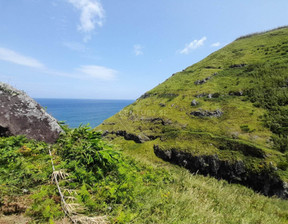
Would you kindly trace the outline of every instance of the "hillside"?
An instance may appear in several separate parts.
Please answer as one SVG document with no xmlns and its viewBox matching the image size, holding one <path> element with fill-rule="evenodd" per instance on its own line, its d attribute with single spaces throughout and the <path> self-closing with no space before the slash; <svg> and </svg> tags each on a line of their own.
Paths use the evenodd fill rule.
<svg viewBox="0 0 288 224">
<path fill-rule="evenodd" d="M 288 87 L 288 27 L 283 27 L 270 31 L 241 37 L 223 48 L 213 53 L 203 60 L 173 75 L 164 82 L 141 96 L 136 102 L 128 106 L 95 129 L 104 131 L 105 138 L 121 145 L 126 153 L 139 159 L 157 163 L 161 163 L 157 157 L 186 168 L 192 172 L 213 176 L 219 179 L 225 179 L 233 183 L 240 183 L 269 196 L 275 195 L 282 198 L 288 197 Z"/>
<path fill-rule="evenodd" d="M 193 223 L 198 224 L 209 223 L 261 223 L 265 224 L 288 223 L 288 205 L 287 201 L 260 195 L 245 187 L 237 185 L 231 185 L 224 181 L 218 181 L 214 179 L 197 175 L 192 175 L 186 170 L 167 164 L 160 163 L 160 160 L 152 166 L 126 157 L 112 146 L 103 141 L 100 133 L 92 131 L 87 127 L 72 129 L 62 126 L 64 131 L 57 142 L 53 145 L 28 139 L 23 136 L 0 137 L 0 223 L 6 224 L 15 223 L 80 223 L 84 224 L 99 223 L 133 223 L 182 224 Z M 63 201 L 60 195 L 62 191 Z"/>
<path fill-rule="evenodd" d="M 73 129 L 61 125 L 62 131 L 59 138 L 54 144 L 29 139 L 24 136 L 0 136 L 0 223 L 140 223 L 174 224 L 201 223 L 252 223 L 271 224 L 288 222 L 288 205 L 287 196 L 288 163 L 287 140 L 287 127 L 288 43 L 287 39 L 288 27 L 264 33 L 243 37 L 222 49 L 212 54 L 202 61 L 174 75 L 163 83 L 145 94 L 134 103 L 106 121 L 96 129 L 104 130 L 102 134 L 86 126 Z M 248 186 L 256 191 L 240 185 L 231 182 Z"/>
</svg>

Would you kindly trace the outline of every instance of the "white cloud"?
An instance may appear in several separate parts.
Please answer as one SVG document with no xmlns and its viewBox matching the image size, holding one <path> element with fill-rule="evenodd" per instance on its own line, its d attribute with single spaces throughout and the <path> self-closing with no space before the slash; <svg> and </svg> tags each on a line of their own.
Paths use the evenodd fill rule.
<svg viewBox="0 0 288 224">
<path fill-rule="evenodd" d="M 116 80 L 117 74 L 119 72 L 113 69 L 101 66 L 95 65 L 83 65 L 71 72 L 67 72 L 57 71 L 49 69 L 45 69 L 43 72 L 50 75 L 59 76 L 76 79 L 85 80 L 92 80 L 112 81 Z"/>
<path fill-rule="evenodd" d="M 143 55 L 143 47 L 140 45 L 134 45 L 134 53 L 136 56 Z"/>
<path fill-rule="evenodd" d="M 117 75 L 118 71 L 117 71 L 113 69 L 101 66 L 95 65 L 83 65 L 76 69 L 74 69 L 74 71 L 70 73 L 66 72 L 56 71 L 52 69 L 46 67 L 41 63 L 37 60 L 20 54 L 11 50 L 3 48 L 0 48 L 0 60 L 9 62 L 20 65 L 37 69 L 40 73 L 45 74 L 59 76 L 63 76 L 69 78 L 82 79 L 111 81 L 115 80 Z"/>
<path fill-rule="evenodd" d="M 200 47 L 203 45 L 205 40 L 207 40 L 207 39 L 205 36 L 203 37 L 199 40 L 194 40 L 188 44 L 186 44 L 185 48 L 179 51 L 181 55 L 182 54 L 189 54 L 191 51 Z"/>
<path fill-rule="evenodd" d="M 222 44 L 219 42 L 215 42 L 217 43 L 214 43 L 210 46 L 213 47 L 218 47 Z"/>
<path fill-rule="evenodd" d="M 108 68 L 102 66 L 92 65 L 84 65 L 77 69 L 77 71 L 81 73 L 78 75 L 76 75 L 80 78 L 82 75 L 82 78 L 90 78 L 102 80 L 109 81 L 115 80 L 116 76 L 118 72 L 116 70 Z"/>
<path fill-rule="evenodd" d="M 97 26 L 101 27 L 103 25 L 103 21 L 105 16 L 105 12 L 101 4 L 98 0 L 66 0 L 70 3 L 77 9 L 81 12 L 80 19 L 80 23 L 78 27 L 78 30 L 88 35 L 84 38 L 87 40 L 91 38 L 92 37 L 88 34 L 91 32 L 95 29 L 96 25 Z"/>
<path fill-rule="evenodd" d="M 9 49 L 4 48 L 0 48 L 0 60 L 5 61 L 24 66 L 35 68 L 44 68 L 45 66 L 37 60 L 33 58 L 22 55 L 16 52 Z"/>
<path fill-rule="evenodd" d="M 87 50 L 84 44 L 76 42 L 64 42 L 63 45 L 71 50 L 81 52 L 83 52 Z"/>
</svg>

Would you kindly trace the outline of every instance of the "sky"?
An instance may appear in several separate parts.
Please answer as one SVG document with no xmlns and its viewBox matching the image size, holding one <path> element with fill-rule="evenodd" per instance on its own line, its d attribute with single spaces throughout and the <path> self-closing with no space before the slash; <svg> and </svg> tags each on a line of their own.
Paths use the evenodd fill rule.
<svg viewBox="0 0 288 224">
<path fill-rule="evenodd" d="M 220 49 L 240 36 L 251 33 L 264 31 L 288 24 L 288 0 L 282 0 L 196 0 L 68 0 L 0 0 L 0 80 L 24 91 L 32 97 L 37 98 L 107 99 L 136 99 L 146 92 L 164 81 L 173 74 L 201 60 L 213 52 Z"/>
</svg>

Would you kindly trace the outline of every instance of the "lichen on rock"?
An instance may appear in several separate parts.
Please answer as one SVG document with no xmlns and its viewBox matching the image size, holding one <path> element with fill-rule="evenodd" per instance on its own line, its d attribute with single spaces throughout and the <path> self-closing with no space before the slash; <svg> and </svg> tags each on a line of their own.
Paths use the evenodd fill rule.
<svg viewBox="0 0 288 224">
<path fill-rule="evenodd" d="M 57 120 L 50 115 L 34 100 L 22 91 L 20 91 L 7 84 L 0 82 L 0 136 L 20 135 L 24 135 L 28 138 L 46 142 L 51 143 L 55 142 L 63 131 L 57 122 Z"/>
</svg>

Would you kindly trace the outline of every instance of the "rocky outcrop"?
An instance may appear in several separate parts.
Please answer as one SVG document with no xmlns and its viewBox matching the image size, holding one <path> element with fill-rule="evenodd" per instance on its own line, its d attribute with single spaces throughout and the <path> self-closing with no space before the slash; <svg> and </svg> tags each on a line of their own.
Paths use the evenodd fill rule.
<svg viewBox="0 0 288 224">
<path fill-rule="evenodd" d="M 107 130 L 101 135 L 103 136 L 107 136 L 109 134 L 115 134 L 116 136 L 120 136 L 124 137 L 125 140 L 131 140 L 135 142 L 136 143 L 142 143 L 153 140 L 159 137 L 160 136 L 147 136 L 143 133 L 137 135 L 133 133 L 128 133 L 124 130 L 121 130 L 109 132 Z"/>
<path fill-rule="evenodd" d="M 231 96 L 243 96 L 244 95 L 243 91 L 230 91 L 229 94 Z"/>
<path fill-rule="evenodd" d="M 197 117 L 220 117 L 224 114 L 223 113 L 222 111 L 218 109 L 214 111 L 210 111 L 199 109 L 201 110 L 195 111 L 193 111 L 189 114 Z"/>
<path fill-rule="evenodd" d="M 199 104 L 194 98 L 191 103 L 191 106 L 197 106 Z"/>
<path fill-rule="evenodd" d="M 180 95 L 179 94 L 171 93 L 149 93 L 147 92 L 145 93 L 138 98 L 137 100 L 144 99 L 154 96 L 157 96 L 159 98 L 167 98 L 171 99 L 176 97 Z"/>
<path fill-rule="evenodd" d="M 139 99 L 143 99 L 147 98 L 151 96 L 151 94 L 146 92 L 147 93 L 143 93 L 145 94 L 141 95 Z"/>
<path fill-rule="evenodd" d="M 198 98 L 207 97 L 209 99 L 216 98 L 220 97 L 220 93 L 202 93 L 194 96 Z"/>
<path fill-rule="evenodd" d="M 230 68 L 241 68 L 246 66 L 248 64 L 241 63 L 243 64 L 235 64 L 228 67 Z"/>
<path fill-rule="evenodd" d="M 212 78 L 213 75 L 214 76 L 218 74 L 219 73 L 214 73 L 213 72 L 212 76 L 207 76 L 209 77 L 207 77 L 202 80 L 197 80 L 193 83 L 196 85 L 201 85 L 205 83 Z"/>
<path fill-rule="evenodd" d="M 172 123 L 172 121 L 167 119 L 163 119 L 158 117 L 153 117 L 155 118 L 141 118 L 140 121 L 143 122 L 147 122 L 155 124 L 160 124 L 164 126 L 169 125 L 173 124 Z"/>
<path fill-rule="evenodd" d="M 209 77 L 206 78 L 202 80 L 197 80 L 193 83 L 196 85 L 200 85 L 205 83 L 211 78 Z"/>
<path fill-rule="evenodd" d="M 156 156 L 164 160 L 180 166 L 184 167 L 190 171 L 190 172 L 205 175 L 209 175 L 215 177 L 219 179 L 224 179 L 232 183 L 236 183 L 244 185 L 249 187 L 256 191 L 261 193 L 267 196 L 276 196 L 284 199 L 288 199 L 288 184 L 280 179 L 275 173 L 273 167 L 265 167 L 262 171 L 258 172 L 249 170 L 245 165 L 243 161 L 236 161 L 220 160 L 217 155 L 208 155 L 194 156 L 190 153 L 179 151 L 175 149 L 168 149 L 170 150 L 161 149 L 158 145 L 154 145 L 154 152 Z"/>
<path fill-rule="evenodd" d="M 58 124 L 56 119 L 49 115 L 38 103 L 23 92 L 16 89 L 4 83 L 0 83 L 0 136 L 24 135 L 28 138 L 46 142 L 49 143 L 54 143 L 58 138 L 62 130 Z"/>
<path fill-rule="evenodd" d="M 195 95 L 195 97 L 200 98 L 204 97 L 208 97 L 209 94 L 205 93 L 200 93 L 202 94 Z"/>
</svg>

